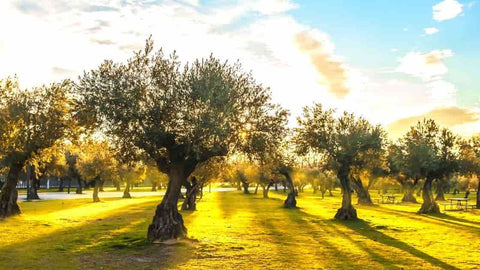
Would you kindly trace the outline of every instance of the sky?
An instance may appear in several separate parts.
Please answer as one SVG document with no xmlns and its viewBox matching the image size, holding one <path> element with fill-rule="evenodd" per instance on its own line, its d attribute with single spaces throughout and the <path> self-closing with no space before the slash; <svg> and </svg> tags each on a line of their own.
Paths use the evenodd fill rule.
<svg viewBox="0 0 480 270">
<path fill-rule="evenodd" d="M 411 125 L 424 118 L 432 118 L 464 136 L 480 133 L 480 49 L 480 0 L 403 0 L 399 1 L 385 0 L 244 0 L 240 1 L 226 0 L 41 0 L 0 0 L 0 78 L 17 75 L 22 87 L 27 88 L 68 78 L 75 80 L 86 71 L 96 68 L 103 60 L 125 61 L 136 51 L 141 49 L 151 34 L 156 46 L 169 54 L 175 50 L 185 63 L 211 54 L 224 60 L 241 62 L 245 71 L 251 72 L 258 82 L 271 89 L 273 100 L 291 111 L 290 126 L 294 125 L 304 106 L 320 103 L 325 107 L 354 113 L 386 128 L 392 139 L 401 136 Z"/>
</svg>

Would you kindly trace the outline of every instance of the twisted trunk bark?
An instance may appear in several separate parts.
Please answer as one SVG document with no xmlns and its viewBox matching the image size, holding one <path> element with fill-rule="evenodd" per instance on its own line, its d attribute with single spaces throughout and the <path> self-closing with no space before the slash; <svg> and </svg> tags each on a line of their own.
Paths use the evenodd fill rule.
<svg viewBox="0 0 480 270">
<path fill-rule="evenodd" d="M 338 210 L 335 216 L 336 219 L 345 220 L 350 220 L 357 219 L 357 213 L 351 202 L 351 187 L 349 177 L 348 179 L 349 173 L 349 168 L 340 168 L 337 174 L 341 184 L 342 190 L 342 207 L 338 209 Z"/>
<path fill-rule="evenodd" d="M 402 199 L 402 202 L 406 202 L 417 203 L 417 201 L 414 195 L 414 186 L 407 184 L 403 184 L 403 189 L 404 195 Z"/>
<path fill-rule="evenodd" d="M 356 179 L 354 180 L 353 180 L 356 186 L 356 188 L 358 199 L 357 203 L 361 205 L 372 205 L 373 203 L 371 199 L 371 197 L 367 189 L 365 189 L 361 180 L 362 179 Z"/>
<path fill-rule="evenodd" d="M 478 182 L 477 191 L 476 204 L 476 208 L 479 209 L 480 209 L 480 173 L 478 174 L 477 175 L 477 179 L 479 180 Z"/>
<path fill-rule="evenodd" d="M 20 209 L 17 203 L 18 193 L 16 187 L 18 182 L 18 178 L 21 171 L 24 165 L 23 163 L 13 163 L 10 167 L 5 183 L 3 184 L 2 191 L 0 195 L 0 218 L 4 218 L 9 216 L 16 215 L 21 213 Z"/>
<path fill-rule="evenodd" d="M 184 202 L 183 203 L 181 209 L 183 210 L 192 211 L 196 211 L 196 197 L 199 191 L 199 185 L 196 181 L 192 181 L 192 184 L 188 183 L 185 185 L 187 190 Z"/>
<path fill-rule="evenodd" d="M 150 242 L 157 243 L 181 237 L 186 236 L 187 230 L 184 225 L 182 217 L 178 211 L 177 206 L 182 183 L 184 183 L 188 176 L 185 172 L 184 164 L 172 164 L 169 170 L 169 181 L 165 196 L 163 198 L 161 203 L 157 206 L 156 211 L 151 224 L 149 225 L 147 238 Z"/>
<path fill-rule="evenodd" d="M 100 200 L 98 196 L 100 184 L 100 181 L 97 177 L 94 181 L 94 185 L 93 198 L 93 202 L 100 202 Z"/>
<path fill-rule="evenodd" d="M 105 181 L 104 180 L 100 180 L 99 183 L 99 190 L 100 192 L 104 192 L 104 183 Z"/>
<path fill-rule="evenodd" d="M 439 207 L 435 201 L 433 197 L 432 190 L 431 186 L 432 186 L 433 179 L 429 178 L 427 178 L 424 183 L 422 193 L 423 203 L 418 213 L 422 214 L 431 213 L 440 213 L 440 211 Z"/>
<path fill-rule="evenodd" d="M 82 192 L 82 182 L 79 176 L 77 176 L 78 185 L 76 189 L 76 194 L 82 194 L 83 190 Z"/>
<path fill-rule="evenodd" d="M 441 180 L 437 180 L 437 185 L 436 196 L 435 200 L 438 201 L 445 201 L 444 190 L 444 181 Z"/>
<path fill-rule="evenodd" d="M 58 190 L 59 192 L 63 192 L 64 190 L 64 178 L 62 177 L 56 179 L 59 179 L 59 186 Z"/>
<path fill-rule="evenodd" d="M 37 177 L 35 171 L 35 167 L 32 165 L 27 165 L 27 183 L 31 183 L 27 188 L 27 200 L 40 200 L 37 190 Z"/>
<path fill-rule="evenodd" d="M 289 185 L 290 192 L 288 193 L 287 198 L 284 203 L 284 207 L 287 208 L 296 208 L 296 198 L 295 200 L 296 192 L 294 186 L 293 181 L 290 176 L 289 173 L 284 173 L 285 178 L 286 177 L 288 185 Z"/>
<path fill-rule="evenodd" d="M 122 198 L 131 198 L 130 191 L 130 181 L 127 179 L 125 188 Z"/>
</svg>

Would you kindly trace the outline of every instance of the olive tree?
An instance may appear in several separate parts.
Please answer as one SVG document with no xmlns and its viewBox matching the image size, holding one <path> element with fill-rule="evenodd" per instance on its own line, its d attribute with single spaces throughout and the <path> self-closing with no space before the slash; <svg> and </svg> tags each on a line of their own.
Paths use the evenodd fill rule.
<svg viewBox="0 0 480 270">
<path fill-rule="evenodd" d="M 30 162 L 33 156 L 41 150 L 48 148 L 67 135 L 71 121 L 71 97 L 70 92 L 72 84 L 68 81 L 61 82 L 28 90 L 20 89 L 16 80 L 8 78 L 0 81 L 0 163 L 9 168 L 5 184 L 3 185 L 0 197 L 0 218 L 21 213 L 17 202 L 18 192 L 16 188 L 20 172 L 25 165 Z"/>
<path fill-rule="evenodd" d="M 122 138 L 117 142 L 131 145 L 143 151 L 155 161 L 159 170 L 168 175 L 169 181 L 166 193 L 158 207 L 148 230 L 148 241 L 159 242 L 184 236 L 187 232 L 177 206 L 180 190 L 198 164 L 216 156 L 224 156 L 237 146 L 242 138 L 241 134 L 247 131 L 247 125 L 253 131 L 267 120 L 271 111 L 278 108 L 271 103 L 270 90 L 255 82 L 251 74 L 243 72 L 239 63 L 229 64 L 211 56 L 206 59 L 196 60 L 189 64 L 182 65 L 174 52 L 168 57 L 160 50 L 153 52 L 153 42 L 148 39 L 144 50 L 139 51 L 125 63 L 104 62 L 96 69 L 84 74 L 77 86 L 85 112 L 90 112 L 92 117 L 107 136 Z"/>
<path fill-rule="evenodd" d="M 461 141 L 460 146 L 460 166 L 462 174 L 471 175 L 475 175 L 478 181 L 477 192 L 477 197 L 476 208 L 480 210 L 480 135 L 478 135 L 466 140 Z"/>
<path fill-rule="evenodd" d="M 345 112 L 338 118 L 334 117 L 335 110 L 324 110 L 321 104 L 314 104 L 313 106 L 304 108 L 302 116 L 298 118 L 298 128 L 295 129 L 295 141 L 298 153 L 306 153 L 310 151 L 317 151 L 325 155 L 329 160 L 329 164 L 336 173 L 341 185 L 343 193 L 342 206 L 336 213 L 335 218 L 344 220 L 357 218 L 357 213 L 351 202 L 351 181 L 350 177 L 353 166 L 361 166 L 366 160 L 362 157 L 370 151 L 380 151 L 384 143 L 384 131 L 378 126 L 373 126 L 366 119 L 356 117 L 352 114 Z"/>
<path fill-rule="evenodd" d="M 81 176 L 86 180 L 94 183 L 93 200 L 95 202 L 100 202 L 98 194 L 100 188 L 101 182 L 114 179 L 118 176 L 117 164 L 114 153 L 111 150 L 107 142 L 103 141 L 99 141 L 91 139 L 86 139 L 81 145 L 81 150 L 76 161 L 76 167 Z"/>
<path fill-rule="evenodd" d="M 456 142 L 457 138 L 447 129 L 441 129 L 432 119 L 425 119 L 412 126 L 400 141 L 400 149 L 403 161 L 400 161 L 404 164 L 399 168 L 403 169 L 403 175 L 414 180 L 414 184 L 423 178 L 424 182 L 422 189 L 422 193 L 423 203 L 418 213 L 439 213 L 440 210 L 433 197 L 432 188 L 433 181 L 447 177 L 457 170 L 456 161 Z"/>
</svg>

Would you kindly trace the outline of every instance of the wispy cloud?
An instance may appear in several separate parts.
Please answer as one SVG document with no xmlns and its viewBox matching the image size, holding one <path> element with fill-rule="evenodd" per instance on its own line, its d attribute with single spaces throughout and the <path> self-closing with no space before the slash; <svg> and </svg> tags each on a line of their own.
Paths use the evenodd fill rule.
<svg viewBox="0 0 480 270">
<path fill-rule="evenodd" d="M 393 138 L 397 138 L 401 136 L 408 131 L 409 127 L 424 119 L 432 119 L 438 122 L 442 126 L 450 128 L 455 128 L 463 125 L 470 124 L 480 124 L 480 113 L 469 110 L 465 108 L 453 107 L 440 107 L 432 110 L 424 114 L 419 115 L 411 117 L 400 119 L 389 124 L 386 128 L 389 134 Z"/>
<path fill-rule="evenodd" d="M 424 28 L 424 30 L 425 34 L 430 35 L 434 34 L 439 32 L 439 29 L 434 27 L 430 27 L 428 28 Z"/>
<path fill-rule="evenodd" d="M 314 35 L 310 32 L 306 31 L 299 33 L 295 36 L 295 40 L 300 50 L 308 54 L 313 65 L 318 73 L 323 77 L 327 84 L 330 91 L 340 98 L 344 98 L 349 92 L 347 85 L 347 78 L 346 71 L 341 62 L 334 59 L 333 58 L 326 48 L 326 42 L 314 37 Z"/>
</svg>

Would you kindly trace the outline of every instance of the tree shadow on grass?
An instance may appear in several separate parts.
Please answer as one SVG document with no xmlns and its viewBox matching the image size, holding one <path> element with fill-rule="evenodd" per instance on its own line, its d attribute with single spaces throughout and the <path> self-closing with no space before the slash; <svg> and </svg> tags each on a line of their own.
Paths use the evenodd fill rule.
<svg viewBox="0 0 480 270">
<path fill-rule="evenodd" d="M 147 202 L 128 207 L 97 219 L 93 219 L 79 226 L 68 227 L 44 235 L 40 235 L 27 241 L 0 247 L 0 269 L 39 269 L 43 266 L 54 267 L 58 269 L 117 269 L 121 268 L 132 269 L 145 269 L 171 267 L 190 259 L 195 244 L 184 241 L 171 245 L 157 245 L 149 244 L 146 239 L 146 233 L 150 218 L 154 211 L 151 202 Z M 145 206 L 144 211 L 129 211 L 138 206 Z M 34 234 L 34 228 L 29 232 L 24 232 Z"/>
<path fill-rule="evenodd" d="M 480 231 L 480 227 L 474 226 L 475 225 L 480 225 L 480 222 L 471 221 L 456 217 L 451 216 L 443 213 L 437 214 L 418 214 L 406 211 L 394 209 L 380 208 L 375 208 L 376 211 L 383 212 L 388 214 L 397 215 L 407 218 L 420 221 L 425 222 L 446 226 L 453 228 L 463 227 L 472 230 L 478 234 Z M 461 224 L 456 222 L 468 223 L 466 224 Z M 474 225 L 468 225 L 472 223 Z"/>
<path fill-rule="evenodd" d="M 384 245 L 390 246 L 404 251 L 409 253 L 414 256 L 426 261 L 435 266 L 440 267 L 444 269 L 460 269 L 456 267 L 444 262 L 421 251 L 401 241 L 387 235 L 377 230 L 371 226 L 369 222 L 362 220 L 357 220 L 355 221 L 336 221 L 336 223 L 344 226 L 349 228 L 357 233 L 374 241 L 376 241 Z"/>
</svg>

